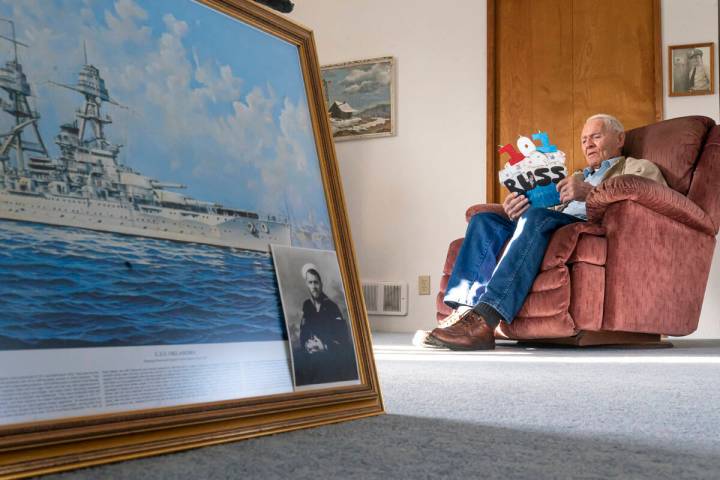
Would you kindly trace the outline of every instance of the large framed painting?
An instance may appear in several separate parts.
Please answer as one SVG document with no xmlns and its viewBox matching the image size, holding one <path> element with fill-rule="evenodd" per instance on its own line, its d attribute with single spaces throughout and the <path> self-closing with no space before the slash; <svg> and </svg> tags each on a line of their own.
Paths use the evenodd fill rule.
<svg viewBox="0 0 720 480">
<path fill-rule="evenodd" d="M 395 135 L 396 128 L 395 87 L 395 62 L 393 57 L 383 57 L 328 65 L 321 67 L 326 105 L 334 139 L 338 141 Z"/>
<path fill-rule="evenodd" d="M 382 407 L 362 298 L 312 33 L 265 8 L 247 0 L 46 0 L 41 2 L 0 0 L 0 409 L 0 476 L 28 476 L 379 414 Z M 350 363 L 340 381 L 315 381 L 310 388 L 299 388 L 293 379 L 306 373 L 296 361 L 294 369 L 289 338 L 271 249 L 300 251 L 293 261 L 322 263 L 340 289 L 346 343 L 340 348 Z"/>
</svg>

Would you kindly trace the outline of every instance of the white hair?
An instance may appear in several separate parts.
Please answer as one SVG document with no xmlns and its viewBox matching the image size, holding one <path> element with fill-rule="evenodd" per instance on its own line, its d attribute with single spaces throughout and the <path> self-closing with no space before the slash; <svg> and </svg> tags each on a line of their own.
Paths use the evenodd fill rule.
<svg viewBox="0 0 720 480">
<path fill-rule="evenodd" d="M 625 130 L 622 124 L 618 119 L 613 116 L 606 114 L 597 114 L 590 117 L 586 120 L 586 124 L 587 123 L 593 120 L 602 120 L 606 128 L 614 131 L 618 133 L 623 133 Z"/>
</svg>

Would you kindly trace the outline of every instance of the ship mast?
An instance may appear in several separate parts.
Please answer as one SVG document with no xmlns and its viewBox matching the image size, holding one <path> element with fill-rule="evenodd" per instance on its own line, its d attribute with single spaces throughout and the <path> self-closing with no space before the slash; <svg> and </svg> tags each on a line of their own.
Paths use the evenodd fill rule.
<svg viewBox="0 0 720 480">
<path fill-rule="evenodd" d="M 12 61 L 6 62 L 5 66 L 0 68 L 0 86 L 8 95 L 10 102 L 0 98 L 0 107 L 15 118 L 15 126 L 8 132 L 0 135 L 0 164 L 4 165 L 9 159 L 8 153 L 11 148 L 15 148 L 18 172 L 23 173 L 27 170 L 24 151 L 38 153 L 47 159 L 48 153 L 40 134 L 38 127 L 39 114 L 30 108 L 27 98 L 32 95 L 30 86 L 18 60 L 18 46 L 28 47 L 27 45 L 16 40 L 14 22 L 0 17 L 0 21 L 9 23 L 11 27 L 11 38 L 0 34 L 0 39 L 12 42 L 14 49 L 14 57 Z M 31 127 L 36 141 L 27 141 L 22 138 L 22 134 L 26 127 Z"/>
<path fill-rule="evenodd" d="M 119 149 L 117 145 L 112 144 L 105 138 L 104 126 L 113 122 L 109 115 L 102 115 L 101 106 L 103 101 L 125 108 L 110 97 L 104 80 L 100 75 L 98 68 L 88 63 L 85 43 L 83 43 L 84 59 L 84 64 L 78 75 L 77 85 L 69 85 L 50 81 L 55 85 L 75 91 L 83 95 L 85 99 L 83 108 L 77 111 L 77 115 L 80 120 L 78 137 L 81 143 L 87 147 L 108 150 L 116 154 Z M 86 133 L 91 128 L 94 137 L 86 139 Z"/>
</svg>

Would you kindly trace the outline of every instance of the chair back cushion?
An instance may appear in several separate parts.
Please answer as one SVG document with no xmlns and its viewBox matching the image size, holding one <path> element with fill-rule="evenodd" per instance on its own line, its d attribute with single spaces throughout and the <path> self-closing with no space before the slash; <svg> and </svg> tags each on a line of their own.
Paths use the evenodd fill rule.
<svg viewBox="0 0 720 480">
<path fill-rule="evenodd" d="M 697 163 L 688 195 L 688 198 L 694 202 L 710 216 L 717 230 L 720 224 L 720 126 L 715 126 L 710 131 L 705 141 L 704 146 L 699 159 Z"/>
<path fill-rule="evenodd" d="M 688 193 L 694 169 L 708 131 L 715 123 L 711 118 L 700 116 L 692 116 L 666 120 L 661 122 L 627 131 L 623 155 L 650 160 L 658 166 L 670 187 L 684 195 Z"/>
</svg>

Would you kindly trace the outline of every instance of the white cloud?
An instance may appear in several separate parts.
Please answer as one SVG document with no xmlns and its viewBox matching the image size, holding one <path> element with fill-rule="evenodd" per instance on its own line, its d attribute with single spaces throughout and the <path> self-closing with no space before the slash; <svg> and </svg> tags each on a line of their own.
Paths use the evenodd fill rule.
<svg viewBox="0 0 720 480">
<path fill-rule="evenodd" d="M 310 128 L 310 120 L 306 109 L 299 106 L 301 105 L 294 105 L 286 99 L 284 105 L 284 109 L 280 116 L 280 124 L 282 135 L 279 141 L 279 159 L 284 163 L 295 164 L 298 171 L 302 171 L 308 168 L 309 163 L 305 151 L 305 146 L 306 140 L 311 133 Z"/>
<path fill-rule="evenodd" d="M 118 0 L 114 5 L 114 12 L 109 10 L 105 12 L 105 21 L 108 27 L 104 33 L 106 40 L 115 45 L 119 45 L 127 43 L 140 44 L 147 42 L 150 37 L 150 28 L 146 26 L 138 26 L 136 20 L 143 20 L 147 18 L 147 12 L 140 7 L 131 0 Z"/>
<path fill-rule="evenodd" d="M 232 101 L 240 97 L 242 84 L 241 79 L 234 76 L 230 65 L 212 65 L 209 61 L 202 65 L 198 57 L 197 51 L 194 48 L 193 55 L 195 72 L 194 77 L 197 82 L 204 86 L 196 90 L 200 95 L 206 97 L 215 103 L 220 102 Z"/>
<path fill-rule="evenodd" d="M 116 122 L 107 129 L 111 141 L 124 144 L 120 156 L 132 166 L 145 174 L 152 168 L 152 159 L 139 156 L 151 142 L 156 153 L 167 158 L 166 169 L 155 175 L 174 182 L 180 173 L 196 175 L 186 183 L 212 185 L 219 173 L 225 180 L 265 194 L 257 198 L 258 207 L 268 212 L 284 213 L 286 203 L 304 217 L 309 204 L 324 204 L 324 196 L 318 187 L 319 167 L 310 152 L 314 152 L 314 140 L 307 107 L 304 100 L 294 102 L 278 97 L 271 84 L 248 86 L 232 67 L 213 58 L 203 58 L 200 52 L 190 47 L 188 23 L 168 13 L 162 17 L 161 32 L 149 28 L 148 13 L 132 0 L 117 0 L 98 20 L 89 8 L 82 8 L 79 15 L 70 15 L 53 2 L 10 2 L 4 10 L 11 9 L 24 38 L 32 44 L 21 59 L 30 78 L 38 83 L 41 114 L 49 104 L 57 111 L 57 118 L 42 119 L 51 135 L 55 134 L 58 122 L 71 120 L 80 100 L 76 93 L 48 85 L 47 80 L 73 83 L 82 61 L 82 40 L 86 38 L 89 61 L 99 68 L 113 97 L 130 109 L 120 112 L 112 107 L 106 108 Z M 78 32 L 73 37 L 65 32 Z M 241 176 L 254 171 L 254 176 Z"/>
<path fill-rule="evenodd" d="M 139 19 L 144 20 L 148 18 L 147 12 L 140 7 L 134 2 L 131 0 L 119 0 L 115 2 L 114 7 L 120 18 L 125 19 L 129 19 L 134 17 Z"/>
<path fill-rule="evenodd" d="M 353 70 L 342 80 L 343 92 L 347 94 L 364 93 L 369 93 L 377 91 L 389 85 L 391 78 L 389 65 L 385 63 L 378 63 L 369 68 L 358 68 Z"/>
<path fill-rule="evenodd" d="M 347 75 L 343 81 L 343 84 L 360 83 L 367 81 L 376 82 L 385 85 L 390 84 L 390 70 L 388 64 L 378 63 L 373 65 L 370 69 L 354 69 Z"/>
<path fill-rule="evenodd" d="M 163 16 L 163 21 L 168 29 L 174 36 L 181 37 L 185 35 L 188 30 L 188 26 L 186 22 L 177 19 L 171 14 L 167 14 Z"/>
</svg>

